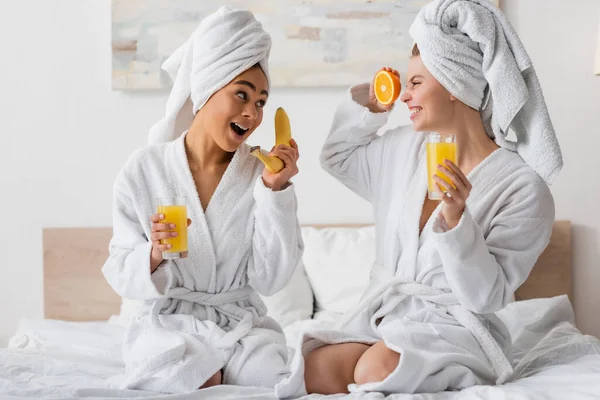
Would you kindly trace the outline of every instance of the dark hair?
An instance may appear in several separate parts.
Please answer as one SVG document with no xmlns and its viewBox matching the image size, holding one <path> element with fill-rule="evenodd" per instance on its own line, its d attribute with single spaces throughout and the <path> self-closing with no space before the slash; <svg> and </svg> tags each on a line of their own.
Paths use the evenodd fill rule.
<svg viewBox="0 0 600 400">
<path fill-rule="evenodd" d="M 420 56 L 420 51 L 417 44 L 415 43 L 412 48 L 411 57 Z"/>
</svg>

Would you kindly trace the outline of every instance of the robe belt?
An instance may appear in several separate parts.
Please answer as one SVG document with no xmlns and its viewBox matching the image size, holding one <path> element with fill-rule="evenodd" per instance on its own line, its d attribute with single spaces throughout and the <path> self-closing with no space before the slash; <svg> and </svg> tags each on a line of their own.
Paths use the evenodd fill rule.
<svg viewBox="0 0 600 400">
<path fill-rule="evenodd" d="M 167 297 L 173 299 L 188 301 L 194 303 L 207 306 L 219 306 L 244 300 L 246 300 L 253 294 L 254 290 L 249 286 L 248 286 L 213 294 L 205 292 L 194 291 L 181 287 L 172 289 L 168 292 Z"/>
<path fill-rule="evenodd" d="M 168 300 L 180 300 L 215 308 L 219 312 L 229 317 L 231 321 L 237 322 L 232 329 L 215 342 L 215 346 L 219 348 L 227 348 L 231 347 L 238 341 L 249 333 L 253 326 L 253 316 L 251 312 L 233 304 L 240 301 L 247 300 L 254 294 L 254 290 L 250 286 L 247 286 L 218 293 L 210 293 L 190 290 L 185 288 L 173 288 L 162 298 L 154 302 L 151 311 L 152 320 L 155 326 L 161 326 L 159 317 L 160 311 Z"/>
</svg>

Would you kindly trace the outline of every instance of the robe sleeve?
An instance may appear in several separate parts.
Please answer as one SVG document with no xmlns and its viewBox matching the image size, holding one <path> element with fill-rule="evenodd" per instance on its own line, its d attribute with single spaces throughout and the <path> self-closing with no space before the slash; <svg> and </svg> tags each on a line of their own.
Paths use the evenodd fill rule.
<svg viewBox="0 0 600 400">
<path fill-rule="evenodd" d="M 433 235 L 449 285 L 461 304 L 473 312 L 483 314 L 499 311 L 510 302 L 514 293 L 527 278 L 538 258 L 549 242 L 555 215 L 553 198 L 546 183 L 540 182 L 530 184 L 519 193 L 513 194 L 511 203 L 505 205 L 493 219 L 490 230 L 485 234 L 466 207 L 458 225 L 453 229 L 449 230 L 442 213 L 439 213 L 433 227 Z"/>
<path fill-rule="evenodd" d="M 143 217 L 147 228 L 145 232 L 141 218 L 136 212 L 132 194 L 135 181 L 124 168 L 115 181 L 113 207 L 113 235 L 109 245 L 109 256 L 102 269 L 103 274 L 116 293 L 123 297 L 136 300 L 150 300 L 162 297 L 171 285 L 171 274 L 162 272 L 163 267 L 159 267 L 161 273 L 150 274 L 150 257 L 152 245 L 147 235 L 149 235 L 150 215 Z"/>
<path fill-rule="evenodd" d="M 248 270 L 249 285 L 262 295 L 269 296 L 278 292 L 288 283 L 301 258 L 304 247 L 300 226 L 297 216 L 297 201 L 293 184 L 280 191 L 273 191 L 265 186 L 261 176 L 256 181 L 253 193 L 256 203 L 254 215 L 254 228 L 252 240 L 252 254 L 249 261 Z"/>
<path fill-rule="evenodd" d="M 322 167 L 330 174 L 351 190 L 366 200 L 371 201 L 372 197 L 372 188 L 377 187 L 377 183 L 384 159 L 385 144 L 390 135 L 377 136 L 377 132 L 386 124 L 390 112 L 380 113 L 373 113 L 365 106 L 368 102 L 369 84 L 361 84 L 350 89 L 350 96 L 339 105 L 336 111 L 329 135 L 324 144 L 320 157 Z"/>
</svg>

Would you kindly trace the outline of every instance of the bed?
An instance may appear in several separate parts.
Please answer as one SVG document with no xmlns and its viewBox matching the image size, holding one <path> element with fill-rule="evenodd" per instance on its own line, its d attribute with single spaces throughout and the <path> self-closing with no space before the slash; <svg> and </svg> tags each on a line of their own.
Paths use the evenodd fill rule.
<svg viewBox="0 0 600 400">
<path fill-rule="evenodd" d="M 120 299 L 106 283 L 100 271 L 107 255 L 107 245 L 111 235 L 111 228 L 50 228 L 43 231 L 44 255 L 44 320 L 23 319 L 6 349 L 0 350 L 0 393 L 11 396 L 35 398 L 91 398 L 230 399 L 252 399 L 275 398 L 268 389 L 220 386 L 184 395 L 175 395 L 111 389 L 106 387 L 107 379 L 123 371 L 121 359 L 121 343 L 129 310 L 135 306 L 135 302 Z M 491 399 L 519 398 L 570 399 L 594 398 L 600 394 L 600 341 L 595 337 L 583 335 L 574 326 L 574 315 L 569 299 L 571 295 L 571 248 L 570 225 L 569 221 L 555 221 L 550 245 L 541 256 L 528 279 L 516 294 L 516 300 L 498 314 L 512 334 L 516 380 L 501 386 L 477 386 L 458 392 L 411 395 L 396 394 L 387 397 L 393 399 L 449 399 L 468 398 Z M 367 225 L 323 225 L 302 227 L 306 247 L 305 254 L 290 283 L 281 293 L 265 298 L 271 316 L 279 321 L 290 341 L 307 328 L 327 326 L 357 302 L 368 281 L 374 250 L 374 228 Z M 360 398 L 379 399 L 385 396 L 372 392 Z M 313 395 L 306 398 L 338 398 L 342 396 L 323 396 Z"/>
</svg>

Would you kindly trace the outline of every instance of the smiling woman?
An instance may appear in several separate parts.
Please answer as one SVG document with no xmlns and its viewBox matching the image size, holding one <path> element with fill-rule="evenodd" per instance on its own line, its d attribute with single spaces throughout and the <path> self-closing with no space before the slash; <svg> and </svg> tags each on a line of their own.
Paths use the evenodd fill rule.
<svg viewBox="0 0 600 400">
<path fill-rule="evenodd" d="M 287 375 L 287 351 L 280 327 L 266 316 L 266 308 L 257 294 L 270 295 L 286 285 L 302 254 L 303 246 L 298 222 L 295 190 L 290 180 L 297 172 L 298 149 L 294 144 L 277 146 L 272 153 L 286 164 L 281 171 L 272 174 L 251 153 L 246 140 L 261 123 L 269 89 L 268 60 L 272 40 L 251 13 L 224 7 L 203 21 L 187 42 L 166 61 L 163 67 L 175 81 L 167 103 L 166 114 L 151 130 L 149 140 L 151 145 L 134 153 L 121 171 L 115 183 L 113 236 L 110 245 L 110 255 L 103 268 L 104 277 L 121 297 L 146 301 L 138 317 L 129 325 L 123 348 L 123 358 L 127 364 L 127 373 L 115 379 L 121 387 L 175 393 L 221 384 L 272 387 Z M 186 196 L 189 229 L 188 254 L 175 260 L 163 260 L 163 254 L 170 246 L 163 241 L 177 236 L 175 221 L 157 213 L 157 197 Z M 192 101 L 194 118 L 185 132 L 176 131 L 176 123 L 188 98 Z M 209 56 L 194 57 L 195 53 Z"/>
<path fill-rule="evenodd" d="M 330 394 L 342 392 L 429 393 L 461 389 L 476 385 L 501 384 L 514 377 L 507 328 L 494 314 L 509 304 L 514 293 L 526 279 L 549 240 L 554 216 L 554 203 L 548 185 L 563 163 L 534 69 L 520 41 L 504 14 L 486 0 L 433 0 L 422 9 L 409 30 L 418 47 L 414 47 L 407 70 L 406 89 L 400 98 L 410 110 L 412 125 L 392 128 L 378 135 L 394 105 L 378 102 L 374 87 L 376 81 L 355 85 L 338 108 L 320 157 L 323 168 L 347 187 L 373 204 L 377 249 L 369 287 L 359 304 L 333 330 L 309 332 L 296 341 L 294 367 L 288 389 L 304 376 L 306 389 L 312 393 Z M 428 197 L 427 138 L 430 132 L 455 138 L 457 157 L 433 162 L 438 198 Z M 508 124 L 518 132 L 519 146 L 511 147 L 502 137 Z M 388 67 L 384 72 L 398 74 Z"/>
</svg>

